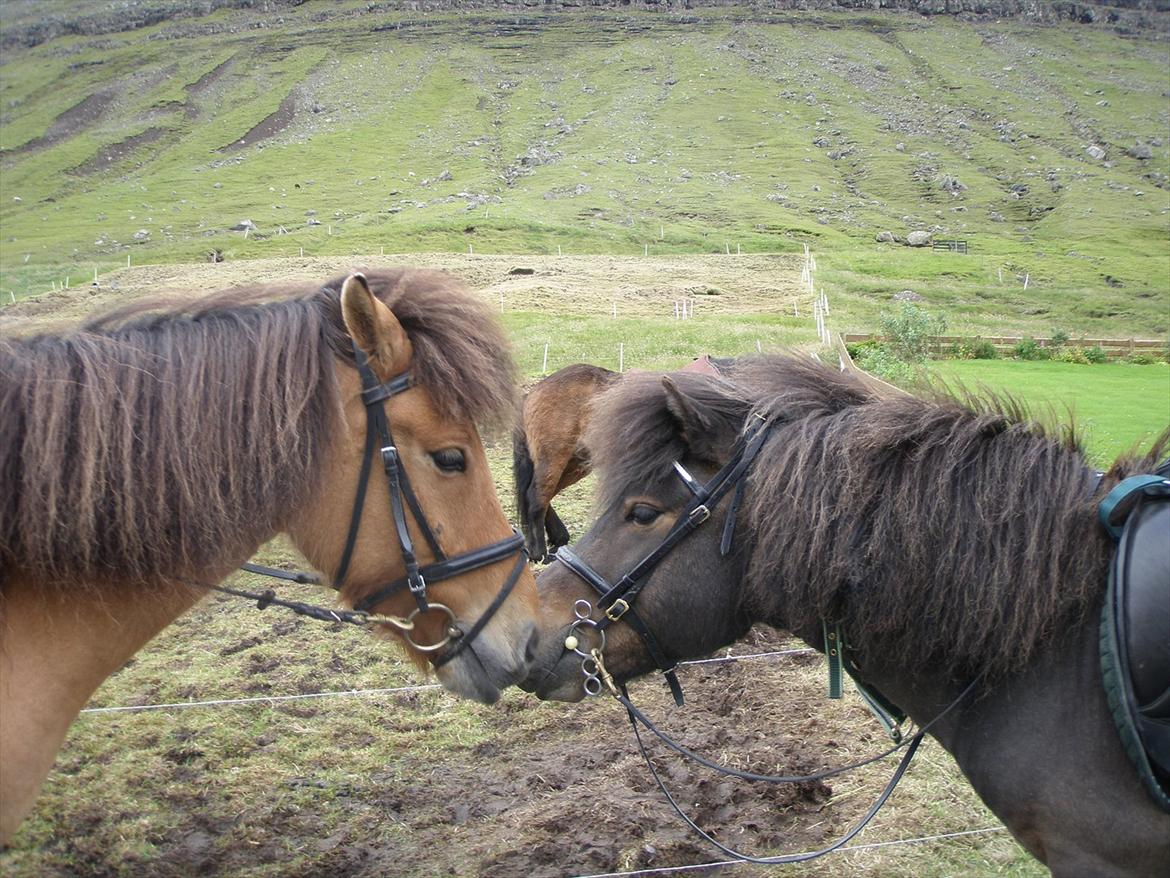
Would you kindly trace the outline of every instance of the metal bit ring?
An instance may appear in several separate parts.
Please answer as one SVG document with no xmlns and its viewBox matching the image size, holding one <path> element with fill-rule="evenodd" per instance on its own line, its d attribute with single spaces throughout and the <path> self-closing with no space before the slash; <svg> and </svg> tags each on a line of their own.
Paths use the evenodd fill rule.
<svg viewBox="0 0 1170 878">
<path fill-rule="evenodd" d="M 448 606 L 439 603 L 431 602 L 427 612 L 438 611 L 446 614 L 447 620 L 444 626 L 444 636 L 438 643 L 427 645 L 422 645 L 416 642 L 412 636 L 414 619 L 424 611 L 418 608 L 414 609 L 406 618 L 408 623 L 412 623 L 411 629 L 403 632 L 403 636 L 412 647 L 421 652 L 428 653 L 437 651 L 445 647 L 453 640 L 461 637 L 462 633 L 455 624 L 455 614 Z"/>
</svg>

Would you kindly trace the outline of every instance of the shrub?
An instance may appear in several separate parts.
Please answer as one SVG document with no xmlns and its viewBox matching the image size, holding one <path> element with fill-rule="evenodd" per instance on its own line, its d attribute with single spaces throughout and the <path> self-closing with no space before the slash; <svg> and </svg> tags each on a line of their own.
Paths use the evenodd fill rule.
<svg viewBox="0 0 1170 878">
<path fill-rule="evenodd" d="M 862 369 L 891 383 L 902 385 L 912 384 L 917 376 L 913 366 L 893 354 L 885 346 L 875 346 L 863 351 L 857 361 L 857 365 Z"/>
<path fill-rule="evenodd" d="M 1107 353 L 1099 346 L 1092 347 L 1083 349 L 1086 360 L 1092 364 L 1100 364 L 1108 361 Z"/>
<path fill-rule="evenodd" d="M 975 358 L 971 344 L 966 341 L 953 343 L 946 354 L 953 359 L 967 360 Z"/>
<path fill-rule="evenodd" d="M 866 340 L 866 341 L 846 343 L 846 348 L 849 354 L 855 361 L 864 357 L 868 351 L 881 347 L 881 342 L 874 340 Z"/>
<path fill-rule="evenodd" d="M 1014 346 L 1014 353 L 1017 359 L 1032 361 L 1049 359 L 1051 355 L 1048 350 L 1040 346 L 1038 342 L 1033 338 L 1029 337 L 1021 341 Z"/>
<path fill-rule="evenodd" d="M 1152 365 L 1159 362 L 1158 356 L 1153 353 L 1144 351 L 1133 352 L 1128 358 L 1127 361 L 1132 364 L 1137 365 Z"/>
<path fill-rule="evenodd" d="M 999 354 L 994 344 L 986 340 L 973 340 L 971 347 L 971 359 L 986 360 L 997 359 Z"/>
<path fill-rule="evenodd" d="M 1052 348 L 1059 348 L 1064 346 L 1069 340 L 1069 335 L 1062 330 L 1057 329 L 1052 332 L 1050 340 Z"/>
<path fill-rule="evenodd" d="M 1076 347 L 1069 347 L 1061 350 L 1056 358 L 1061 362 L 1073 363 L 1087 365 L 1091 362 L 1087 356 L 1084 348 Z"/>
<path fill-rule="evenodd" d="M 935 316 L 912 302 L 902 302 L 896 311 L 884 311 L 879 318 L 882 334 L 887 338 L 886 349 L 889 354 L 906 363 L 920 363 L 927 359 L 931 338 L 945 333 L 946 323 L 942 316 Z"/>
</svg>

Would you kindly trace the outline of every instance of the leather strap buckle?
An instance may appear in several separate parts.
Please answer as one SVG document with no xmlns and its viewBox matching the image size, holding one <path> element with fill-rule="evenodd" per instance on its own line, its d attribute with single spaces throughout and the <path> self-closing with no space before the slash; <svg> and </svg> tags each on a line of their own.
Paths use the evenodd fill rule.
<svg viewBox="0 0 1170 878">
<path fill-rule="evenodd" d="M 700 505 L 689 513 L 688 518 L 688 522 L 693 526 L 703 523 L 710 517 L 710 511 L 706 505 Z"/>
<path fill-rule="evenodd" d="M 612 621 L 618 621 L 630 608 L 629 604 L 624 598 L 619 598 L 605 610 L 605 614 L 608 619 Z"/>
<path fill-rule="evenodd" d="M 394 470 L 395 472 L 399 467 L 399 456 L 395 445 L 388 445 L 380 449 L 383 466 L 388 471 Z"/>
</svg>

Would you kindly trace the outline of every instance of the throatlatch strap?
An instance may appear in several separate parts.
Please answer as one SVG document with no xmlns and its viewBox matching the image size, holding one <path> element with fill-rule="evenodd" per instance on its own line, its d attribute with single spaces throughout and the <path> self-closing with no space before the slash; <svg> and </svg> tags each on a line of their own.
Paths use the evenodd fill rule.
<svg viewBox="0 0 1170 878">
<path fill-rule="evenodd" d="M 365 498 L 377 439 L 376 430 L 367 423 L 366 439 L 357 489 L 355 495 L 346 542 L 340 562 L 332 583 L 334 589 L 341 590 L 348 572 L 360 527 Z"/>
</svg>

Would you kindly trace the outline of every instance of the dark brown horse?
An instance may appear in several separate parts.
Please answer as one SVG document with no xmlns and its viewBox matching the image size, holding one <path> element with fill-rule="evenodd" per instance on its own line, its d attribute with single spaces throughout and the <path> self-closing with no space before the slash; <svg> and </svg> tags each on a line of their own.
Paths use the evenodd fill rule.
<svg viewBox="0 0 1170 878">
<path fill-rule="evenodd" d="M 542 644 L 533 673 L 523 685 L 543 698 L 581 699 L 582 663 L 565 642 L 574 622 L 574 601 L 600 602 L 597 594 L 639 567 L 628 610 L 609 598 L 604 663 L 620 683 L 655 668 L 645 641 L 626 621 L 635 613 L 654 636 L 667 664 L 729 645 L 757 621 L 794 632 L 818 650 L 830 647 L 827 632 L 843 632 L 853 672 L 923 725 L 953 705 L 929 731 L 951 753 L 976 790 L 1024 847 L 1060 876 L 1170 875 L 1170 814 L 1161 811 L 1128 758 L 1111 716 L 1102 682 L 1098 631 L 1113 543 L 1097 520 L 1097 503 L 1123 477 L 1151 470 L 1170 442 L 1168 430 L 1144 459 L 1121 459 L 1099 480 L 1068 429 L 1037 427 L 1014 402 L 881 394 L 861 377 L 796 356 L 741 362 L 727 383 L 688 375 L 630 377 L 597 401 L 586 443 L 599 475 L 599 518 L 576 546 L 576 555 L 541 572 Z M 657 550 L 703 502 L 700 486 L 743 449 L 760 440 L 735 524 L 733 551 L 720 553 L 730 503 L 725 497 L 653 567 Z M 675 463 L 692 473 L 695 481 L 680 479 Z"/>
<path fill-rule="evenodd" d="M 509 545 L 511 530 L 497 499 L 476 423 L 506 416 L 513 404 L 513 371 L 504 337 L 488 310 L 448 276 L 407 269 L 335 280 L 318 289 L 246 290 L 159 312 L 137 305 L 69 332 L 0 340 L 0 792 L 0 842 L 8 839 L 28 812 L 73 719 L 99 683 L 274 535 L 286 531 L 313 565 L 333 576 L 346 566 L 341 596 L 350 606 L 367 602 L 375 620 L 411 613 L 408 652 L 422 667 L 434 656 L 441 682 L 455 692 L 489 702 L 526 672 L 536 606 L 532 576 L 518 559 L 519 539 L 509 555 L 424 588 L 430 612 L 405 588 L 381 595 L 410 568 L 399 534 L 414 546 L 420 564 L 435 560 L 424 531 L 432 529 L 445 555 L 457 560 L 487 545 Z M 357 491 L 363 465 L 377 455 L 365 438 L 383 414 L 396 444 L 377 461 L 397 460 L 399 479 L 408 479 L 423 514 L 399 520 L 380 464 L 363 495 Z M 475 642 L 457 656 L 419 650 L 465 633 Z M 497 602 L 511 569 L 513 594 Z"/>
<path fill-rule="evenodd" d="M 557 371 L 535 384 L 522 398 L 513 434 L 513 474 L 518 514 L 531 559 L 546 562 L 560 547 L 568 544 L 571 537 L 566 527 L 551 505 L 553 497 L 590 474 L 590 463 L 581 440 L 588 425 L 592 400 L 622 377 L 619 373 L 591 364 L 573 364 Z M 701 356 L 680 370 L 716 375 L 732 361 L 728 359 Z"/>
</svg>

